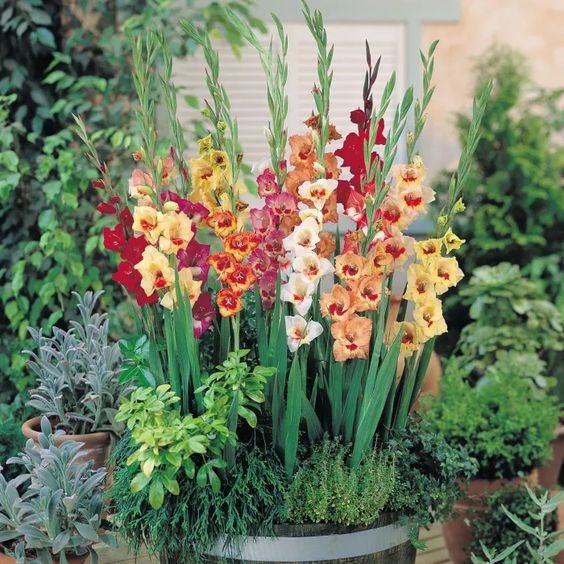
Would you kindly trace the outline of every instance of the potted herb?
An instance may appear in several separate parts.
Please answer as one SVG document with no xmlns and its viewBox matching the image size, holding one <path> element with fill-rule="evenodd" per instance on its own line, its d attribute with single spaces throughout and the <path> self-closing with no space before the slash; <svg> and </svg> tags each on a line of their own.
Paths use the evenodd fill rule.
<svg viewBox="0 0 564 564">
<path fill-rule="evenodd" d="M 140 101 L 139 122 L 142 144 L 134 156 L 138 167 L 130 178 L 128 200 L 112 181 L 112 172 L 98 155 L 84 123 L 77 118 L 78 131 L 100 176 L 94 184 L 105 195 L 99 210 L 115 218 L 115 226 L 104 229 L 104 246 L 121 257 L 113 277 L 137 299 L 145 335 L 128 348 L 125 375 L 136 388 L 121 403 L 117 419 L 127 426 L 116 465 L 114 506 L 123 534 L 133 540 L 161 538 L 150 547 L 166 562 L 231 559 L 277 561 L 282 550 L 289 561 L 331 560 L 412 562 L 416 553 L 410 542 L 412 507 L 394 496 L 400 462 L 388 452 L 390 441 L 405 431 L 410 410 L 418 397 L 436 336 L 447 331 L 441 311 L 441 297 L 463 277 L 453 253 L 464 243 L 449 229 L 455 214 L 464 210 L 461 193 L 489 89 L 474 103 L 475 118 L 434 237 L 417 243 L 403 232 L 435 197 L 425 182 L 425 168 L 416 148 L 432 93 L 431 80 L 435 43 L 424 57 L 423 97 L 414 102 L 412 88 L 404 93 L 387 128 L 383 121 L 394 91 L 395 74 L 386 83 L 381 101 L 372 99 L 380 62 L 373 60 L 368 45 L 362 107 L 350 113 L 357 130 L 342 140 L 329 116 L 332 55 L 321 13 L 304 6 L 304 17 L 316 43 L 319 82 L 313 90 L 313 115 L 306 120 L 305 131 L 288 136 L 285 123 L 289 102 L 285 92 L 288 38 L 279 20 L 274 18 L 281 50 L 265 49 L 249 27 L 231 12 L 233 28 L 258 50 L 268 89 L 270 159 L 255 178 L 260 205 L 253 207 L 242 198 L 244 170 L 237 123 L 221 80 L 220 61 L 208 34 L 187 21 L 181 22 L 190 39 L 202 45 L 206 61 L 209 95 L 203 114 L 210 128 L 190 157 L 176 113 L 176 94 L 172 84 L 172 59 L 162 36 L 152 32 L 134 42 L 134 78 Z M 336 474 L 351 478 L 350 490 L 339 493 L 344 505 L 349 494 L 355 506 L 346 511 L 322 511 L 313 500 L 303 513 L 296 484 L 320 478 L 315 468 L 326 458 L 334 459 L 325 494 L 340 486 Z M 161 85 L 169 117 L 172 145 L 162 153 L 156 134 L 156 106 L 149 93 Z M 401 269 L 408 271 L 398 320 L 386 329 L 393 278 Z M 393 165 L 412 107 L 415 127 L 407 136 L 407 163 Z M 438 482 L 451 480 L 456 471 L 435 475 Z M 461 456 L 462 473 L 468 460 Z"/>
<path fill-rule="evenodd" d="M 57 433 L 53 434 L 47 418 L 43 416 L 37 443 L 28 439 L 24 450 L 20 455 L 9 460 L 7 464 L 19 467 L 19 476 L 8 481 L 0 473 L 0 563 L 34 564 L 49 564 L 54 561 L 62 563 L 77 564 L 85 562 L 88 556 L 97 557 L 93 545 L 99 542 L 113 542 L 111 536 L 100 532 L 102 507 L 102 486 L 106 473 L 103 468 L 93 469 L 90 463 L 81 462 L 81 444 L 75 441 L 65 441 L 56 447 L 55 440 Z"/>
<path fill-rule="evenodd" d="M 558 411 L 555 398 L 551 396 L 539 396 L 534 393 L 526 379 L 517 377 L 511 372 L 496 371 L 495 375 L 473 386 L 468 383 L 468 373 L 458 365 L 458 359 L 452 359 L 447 366 L 442 384 L 440 397 L 433 401 L 425 417 L 438 433 L 442 434 L 449 444 L 463 446 L 479 464 L 474 479 L 464 485 L 465 495 L 455 506 L 459 518 L 442 523 L 446 543 L 452 562 L 466 562 L 469 557 L 468 547 L 472 537 L 472 531 L 465 520 L 471 512 L 485 510 L 488 496 L 509 482 L 517 482 L 528 479 L 532 471 L 547 459 L 550 453 L 550 442 Z"/>
<path fill-rule="evenodd" d="M 48 417 L 56 429 L 63 432 L 54 436 L 55 444 L 60 445 L 64 440 L 80 441 L 83 460 L 92 459 L 96 468 L 105 465 L 112 434 L 116 434 L 120 430 L 115 421 L 119 396 L 123 389 L 119 379 L 122 361 L 119 345 L 108 342 L 108 315 L 94 312 L 101 293 L 86 292 L 83 297 L 76 295 L 81 321 L 71 321 L 69 330 L 54 328 L 52 337 L 46 337 L 39 330 L 31 329 L 30 333 L 36 344 L 36 351 L 27 351 L 30 357 L 29 368 L 35 373 L 37 380 L 36 388 L 30 392 L 29 406 L 39 411 L 41 415 L 26 421 L 22 427 L 23 434 L 37 442 L 39 437 L 41 416 Z"/>
<path fill-rule="evenodd" d="M 564 347 L 564 325 L 560 311 L 546 297 L 535 283 L 523 275 L 518 266 L 506 263 L 476 268 L 467 286 L 461 293 L 470 309 L 471 323 L 463 329 L 456 353 L 460 362 L 469 372 L 472 381 L 483 382 L 501 372 L 512 373 L 514 378 L 523 378 L 528 382 L 534 394 L 542 398 L 548 393 L 554 394 L 555 379 L 553 375 L 554 362 L 550 362 L 552 355 L 561 355 Z M 564 460 L 564 426 L 561 421 L 555 427 L 551 458 L 539 471 L 539 481 L 545 488 L 554 489 Z"/>
</svg>

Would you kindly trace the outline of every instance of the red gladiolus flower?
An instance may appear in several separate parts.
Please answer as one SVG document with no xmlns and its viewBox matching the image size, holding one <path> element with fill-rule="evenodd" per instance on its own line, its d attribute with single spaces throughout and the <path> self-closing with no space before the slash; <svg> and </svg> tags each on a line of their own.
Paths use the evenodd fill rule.
<svg viewBox="0 0 564 564">
<path fill-rule="evenodd" d="M 129 262 L 133 265 L 139 263 L 142 259 L 143 252 L 147 246 L 148 243 L 144 236 L 140 235 L 142 236 L 128 238 L 126 242 L 125 247 L 121 253 L 121 258 Z"/>
<path fill-rule="evenodd" d="M 112 280 L 122 285 L 130 292 L 135 293 L 140 289 L 141 275 L 134 267 L 134 265 L 128 261 L 121 261 L 116 272 L 112 276 Z"/>
<path fill-rule="evenodd" d="M 121 211 L 119 215 L 119 219 L 120 223 L 124 226 L 124 228 L 131 230 L 133 225 L 133 217 L 130 210 L 126 207 Z"/>
<path fill-rule="evenodd" d="M 212 298 L 210 292 L 205 292 L 200 294 L 192 309 L 194 334 L 195 338 L 200 338 L 204 332 L 208 330 L 216 316 L 216 312 L 212 302 Z"/>
<path fill-rule="evenodd" d="M 204 282 L 207 280 L 209 271 L 209 265 L 208 258 L 210 254 L 210 245 L 207 245 L 197 242 L 195 238 L 192 238 L 187 247 L 178 251 L 177 255 L 178 265 L 179 269 L 191 268 L 194 279 L 200 281 Z"/>
<path fill-rule="evenodd" d="M 109 203 L 105 202 L 101 202 L 96 206 L 96 210 L 105 215 L 112 215 L 116 213 L 116 209 L 115 206 Z"/>
<path fill-rule="evenodd" d="M 126 244 L 126 240 L 124 232 L 123 224 L 117 224 L 113 230 L 108 227 L 104 227 L 103 232 L 104 247 L 109 250 L 120 253 L 125 249 Z"/>
</svg>

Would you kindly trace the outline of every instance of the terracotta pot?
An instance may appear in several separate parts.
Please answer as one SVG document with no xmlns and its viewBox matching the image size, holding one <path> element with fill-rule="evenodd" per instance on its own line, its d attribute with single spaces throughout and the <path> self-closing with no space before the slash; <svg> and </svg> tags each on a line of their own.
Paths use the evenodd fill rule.
<svg viewBox="0 0 564 564">
<path fill-rule="evenodd" d="M 545 489 L 554 490 L 557 484 L 564 459 L 564 424 L 561 423 L 556 429 L 554 435 L 554 439 L 551 441 L 552 455 L 551 459 L 544 464 L 538 471 L 539 482 Z"/>
<path fill-rule="evenodd" d="M 67 556 L 67 560 L 69 564 L 84 564 L 89 556 L 87 554 L 82 556 Z M 0 547 L 0 564 L 15 564 L 16 560 L 6 555 L 2 552 Z M 53 557 L 53 561 L 57 563 L 60 561 L 57 557 Z"/>
<path fill-rule="evenodd" d="M 276 527 L 276 537 L 247 537 L 238 542 L 236 546 L 226 546 L 224 540 L 220 539 L 205 559 L 210 564 L 226 561 L 245 562 L 256 564 L 274 564 L 284 562 L 299 562 L 305 564 L 345 563 L 350 564 L 414 564 L 416 551 L 408 538 L 408 527 L 398 524 L 396 514 L 383 514 L 373 526 L 350 528 L 331 524 L 281 525 Z"/>
<path fill-rule="evenodd" d="M 76 435 L 69 434 L 54 437 L 54 442 L 57 446 L 66 441 L 75 441 L 83 443 L 81 451 L 83 453 L 79 459 L 81 462 L 92 461 L 95 469 L 105 466 L 109 450 L 110 442 L 110 432 L 95 432 L 95 433 Z M 36 417 L 22 423 L 22 432 L 26 438 L 31 439 L 37 443 L 40 430 L 40 425 L 41 417 Z"/>
<path fill-rule="evenodd" d="M 523 482 L 524 478 L 516 478 L 512 480 L 505 480 L 501 479 L 495 480 L 475 479 L 464 485 L 465 496 L 453 505 L 457 517 L 449 521 L 445 521 L 442 525 L 444 540 L 449 554 L 450 560 L 453 564 L 465 564 L 470 562 L 469 547 L 472 540 L 472 529 L 470 520 L 474 514 L 484 512 L 487 507 L 487 497 L 507 484 L 519 484 Z M 529 481 L 534 482 L 534 478 L 529 477 Z"/>
</svg>

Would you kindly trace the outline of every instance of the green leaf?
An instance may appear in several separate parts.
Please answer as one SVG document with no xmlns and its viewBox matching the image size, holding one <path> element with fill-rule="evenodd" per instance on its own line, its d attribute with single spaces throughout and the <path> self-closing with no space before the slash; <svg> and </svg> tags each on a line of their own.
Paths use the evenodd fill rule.
<svg viewBox="0 0 564 564">
<path fill-rule="evenodd" d="M 79 534 L 86 539 L 94 542 L 98 542 L 98 535 L 96 531 L 92 525 L 88 523 L 75 522 L 74 525 Z"/>
<path fill-rule="evenodd" d="M 146 476 L 143 472 L 139 472 L 131 481 L 130 488 L 132 493 L 136 494 L 146 487 L 151 481 L 151 476 Z"/>
<path fill-rule="evenodd" d="M 35 32 L 39 41 L 44 45 L 52 49 L 56 49 L 56 45 L 55 38 L 54 34 L 48 29 L 44 27 L 39 27 Z"/>
<path fill-rule="evenodd" d="M 149 502 L 151 506 L 155 509 L 159 509 L 163 505 L 164 497 L 164 490 L 163 485 L 159 478 L 155 477 L 151 483 L 149 491 Z"/>
<path fill-rule="evenodd" d="M 302 392 L 301 386 L 302 378 L 299 359 L 299 350 L 294 355 L 290 369 L 288 380 L 287 405 L 283 423 L 284 449 L 284 463 L 286 471 L 290 477 L 293 473 L 296 462 L 300 422 L 301 418 Z"/>
</svg>

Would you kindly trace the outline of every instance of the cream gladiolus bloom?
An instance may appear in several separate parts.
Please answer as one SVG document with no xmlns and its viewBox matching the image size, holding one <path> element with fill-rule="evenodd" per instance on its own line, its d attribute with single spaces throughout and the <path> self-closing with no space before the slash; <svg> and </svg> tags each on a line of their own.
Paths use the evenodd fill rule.
<svg viewBox="0 0 564 564">
<path fill-rule="evenodd" d="M 161 235 L 159 239 L 159 246 L 160 250 L 167 254 L 175 254 L 180 250 L 186 248 L 189 242 L 194 236 L 192 229 L 192 221 L 183 213 L 170 212 L 164 215 L 160 224 L 161 230 Z"/>
<path fill-rule="evenodd" d="M 338 187 L 338 181 L 334 179 L 327 179 L 323 178 L 313 182 L 307 181 L 301 184 L 298 188 L 298 192 L 301 197 L 307 200 L 310 200 L 318 210 L 322 210 L 331 194 Z"/>
<path fill-rule="evenodd" d="M 133 267 L 142 275 L 141 286 L 148 297 L 156 291 L 174 285 L 175 274 L 173 269 L 170 265 L 167 257 L 152 246 L 147 246 L 142 255 L 142 260 Z"/>
<path fill-rule="evenodd" d="M 178 274 L 178 280 L 181 292 L 187 295 L 192 306 L 193 306 L 200 295 L 201 291 L 202 281 L 197 281 L 193 279 L 193 275 L 190 268 L 182 268 Z M 177 295 L 176 288 L 172 288 L 164 295 L 160 303 L 164 307 L 172 311 L 174 305 L 177 303 Z"/>
<path fill-rule="evenodd" d="M 281 299 L 286 302 L 292 303 L 295 307 L 297 312 L 301 315 L 305 315 L 311 306 L 312 302 L 312 297 L 315 290 L 315 284 L 301 273 L 292 273 L 289 278 L 288 282 L 282 285 L 281 290 Z"/>
<path fill-rule="evenodd" d="M 296 352 L 301 345 L 310 343 L 323 332 L 323 328 L 320 323 L 313 321 L 307 321 L 300 315 L 294 316 L 285 316 L 285 322 L 289 352 Z"/>
<path fill-rule="evenodd" d="M 293 261 L 292 266 L 295 271 L 304 275 L 308 279 L 313 282 L 317 282 L 322 277 L 327 274 L 334 272 L 334 268 L 328 259 L 319 257 L 314 251 L 305 251 L 297 256 Z"/>
</svg>

